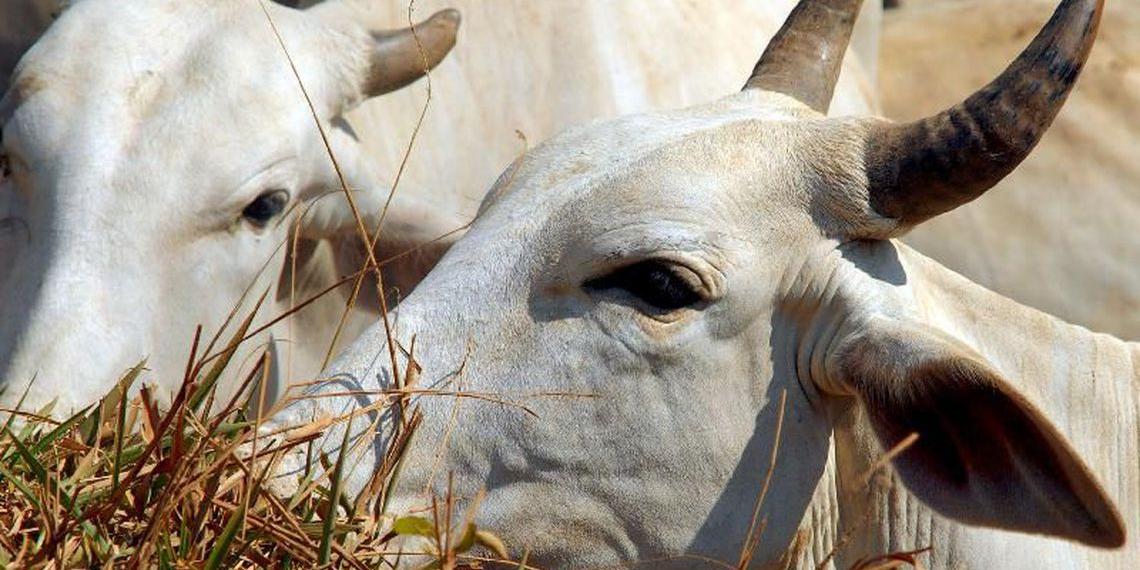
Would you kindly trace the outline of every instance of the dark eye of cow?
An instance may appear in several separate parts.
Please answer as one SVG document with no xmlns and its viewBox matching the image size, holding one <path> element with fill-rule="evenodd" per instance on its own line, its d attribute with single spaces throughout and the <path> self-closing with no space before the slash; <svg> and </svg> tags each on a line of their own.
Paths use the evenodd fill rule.
<svg viewBox="0 0 1140 570">
<path fill-rule="evenodd" d="M 655 309 L 670 311 L 695 305 L 702 300 L 702 296 L 694 289 L 692 285 L 677 275 L 676 271 L 666 263 L 651 260 L 637 263 L 623 267 L 607 275 L 589 280 L 582 285 L 586 288 L 597 291 L 610 290 L 622 290 L 634 296 Z"/>
<path fill-rule="evenodd" d="M 258 227 L 264 227 L 272 220 L 283 212 L 289 201 L 289 193 L 284 190 L 265 191 L 243 209 L 242 216 L 251 223 Z"/>
</svg>

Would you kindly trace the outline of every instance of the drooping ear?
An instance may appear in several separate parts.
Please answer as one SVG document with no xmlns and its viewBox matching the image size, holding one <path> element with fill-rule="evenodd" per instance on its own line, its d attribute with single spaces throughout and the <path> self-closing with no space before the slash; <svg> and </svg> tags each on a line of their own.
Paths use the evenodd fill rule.
<svg viewBox="0 0 1140 570">
<path fill-rule="evenodd" d="M 309 199 L 300 209 L 303 218 L 298 229 L 301 238 L 314 241 L 329 240 L 337 254 L 337 271 L 343 275 L 352 273 L 363 267 L 367 260 L 360 229 L 360 221 L 373 239 L 379 227 L 380 236 L 373 251 L 378 262 L 384 264 L 386 286 L 399 288 L 403 295 L 410 291 L 463 233 L 467 220 L 457 213 L 458 205 L 453 197 L 431 193 L 436 189 L 404 187 L 393 193 L 389 202 L 390 188 L 380 182 L 380 177 L 354 137 L 344 129 L 336 128 L 329 131 L 329 139 L 338 164 L 352 195 L 351 205 L 328 159 L 322 160 L 322 193 Z"/>
<path fill-rule="evenodd" d="M 312 197 L 302 228 L 303 237 L 314 239 L 335 239 L 346 233 L 358 232 L 358 222 L 352 210 L 353 203 L 371 233 L 384 218 L 380 230 L 391 239 L 410 244 L 426 243 L 461 228 L 465 222 L 456 212 L 455 198 L 434 188 L 413 188 L 406 186 L 393 193 L 377 170 L 373 161 L 346 123 L 338 119 L 327 132 L 329 147 L 339 169 L 339 174 L 324 149 L 320 150 L 318 179 L 323 193 Z M 351 191 L 353 199 L 351 205 L 343 190 L 342 180 Z"/>
<path fill-rule="evenodd" d="M 377 187 L 353 192 L 354 200 L 369 234 L 376 244 L 373 254 L 384 270 L 384 281 L 387 289 L 398 289 L 400 295 L 406 295 L 434 266 L 464 232 L 465 226 L 461 218 L 448 210 L 449 204 L 432 204 L 413 194 L 396 194 L 380 222 L 388 190 Z M 363 267 L 368 261 L 358 223 L 343 191 L 336 191 L 325 195 L 314 204 L 301 228 L 301 238 L 330 241 L 336 256 L 336 270 L 341 275 L 351 274 Z M 378 241 L 376 237 L 377 224 L 380 228 Z"/>
<path fill-rule="evenodd" d="M 1046 417 L 1014 389 L 983 358 L 967 346 L 930 327 L 875 316 L 843 339 L 828 357 L 828 371 L 859 398 L 882 445 L 888 450 L 915 432 L 919 439 L 893 462 L 903 482 L 912 493 L 944 516 L 970 524 L 1057 536 L 1099 547 L 1120 547 L 1125 541 L 1125 530 L 1115 506 L 1070 445 Z"/>
</svg>

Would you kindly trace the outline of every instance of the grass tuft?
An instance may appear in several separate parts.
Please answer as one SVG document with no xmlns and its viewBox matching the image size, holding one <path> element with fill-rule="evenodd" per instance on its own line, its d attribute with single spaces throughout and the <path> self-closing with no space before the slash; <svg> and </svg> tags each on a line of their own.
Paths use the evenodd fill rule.
<svg viewBox="0 0 1140 570">
<path fill-rule="evenodd" d="M 344 496 L 345 454 L 339 454 L 333 466 L 302 473 L 292 496 L 280 497 L 264 485 L 276 459 L 295 447 L 310 444 L 324 428 L 353 419 L 336 418 L 283 441 L 258 436 L 259 417 L 247 411 L 256 382 L 270 362 L 267 352 L 225 408 L 211 410 L 217 387 L 252 319 L 245 319 L 231 343 L 220 352 L 197 359 L 197 336 L 182 387 L 168 405 L 157 401 L 151 386 L 134 387 L 146 363 L 130 368 L 101 401 L 64 420 L 50 419 L 51 404 L 36 413 L 12 412 L 0 420 L 0 568 L 145 567 L 170 568 L 251 568 L 384 567 L 398 555 L 414 567 L 473 568 L 496 560 L 510 564 L 497 537 L 470 524 L 453 540 L 449 523 L 419 518 L 412 526 L 383 512 L 382 493 L 392 486 L 401 457 L 392 457 L 391 468 L 373 478 L 377 482 L 352 502 Z M 401 536 L 423 539 L 423 551 L 399 552 Z"/>
</svg>

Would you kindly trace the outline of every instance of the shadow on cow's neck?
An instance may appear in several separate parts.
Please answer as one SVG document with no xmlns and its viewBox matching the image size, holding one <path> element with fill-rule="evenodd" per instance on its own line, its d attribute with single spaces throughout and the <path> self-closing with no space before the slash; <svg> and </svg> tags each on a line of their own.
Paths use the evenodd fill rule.
<svg viewBox="0 0 1140 570">
<path fill-rule="evenodd" d="M 815 321 L 832 313 L 825 299 L 798 299 L 771 314 L 769 348 L 772 376 L 766 395 L 766 402 L 757 416 L 754 429 L 735 468 L 711 512 L 689 546 L 687 553 L 735 564 L 746 547 L 749 529 L 753 525 L 753 567 L 769 567 L 821 562 L 812 558 L 833 550 L 840 530 L 839 494 L 843 492 L 832 444 L 835 419 L 848 416 L 855 403 L 852 399 L 823 395 L 813 384 L 804 356 L 813 352 L 801 345 L 818 341 L 820 322 Z M 836 250 L 841 264 L 849 264 L 860 273 L 888 287 L 904 286 L 909 282 L 897 249 L 890 241 L 856 241 L 840 245 Z M 754 524 L 753 513 L 771 469 L 770 482 Z M 828 274 L 836 269 L 818 271 L 836 258 L 828 256 L 811 273 Z M 781 396 L 787 394 L 783 422 L 779 421 Z M 770 467 L 778 430 L 780 434 L 774 469 Z M 812 528 L 808 536 L 800 528 Z M 780 518 L 776 513 L 792 513 Z"/>
<path fill-rule="evenodd" d="M 766 393 L 766 403 L 756 417 L 755 427 L 733 472 L 725 483 L 723 491 L 688 548 L 687 554 L 709 557 L 732 564 L 736 563 L 745 546 L 757 501 L 768 477 L 774 444 L 778 444 L 775 466 L 771 471 L 769 487 L 758 512 L 752 538 L 758 542 L 753 555 L 754 566 L 764 567 L 775 564 L 782 567 L 783 559 L 799 528 L 800 516 L 779 518 L 772 513 L 806 513 L 812 505 L 812 498 L 829 462 L 831 430 L 827 422 L 821 421 L 821 410 L 811 402 L 795 371 L 798 340 L 795 335 L 775 334 L 789 325 L 787 319 L 778 312 L 773 315 L 770 349 L 773 378 Z M 781 397 L 786 394 L 783 423 L 779 422 Z M 780 440 L 776 441 L 779 424 Z"/>
<path fill-rule="evenodd" d="M 904 268 L 899 258 L 898 250 L 892 242 L 879 240 L 860 240 L 841 245 L 837 250 L 841 258 L 853 265 L 864 274 L 873 279 L 892 286 L 904 286 L 909 282 Z"/>
</svg>

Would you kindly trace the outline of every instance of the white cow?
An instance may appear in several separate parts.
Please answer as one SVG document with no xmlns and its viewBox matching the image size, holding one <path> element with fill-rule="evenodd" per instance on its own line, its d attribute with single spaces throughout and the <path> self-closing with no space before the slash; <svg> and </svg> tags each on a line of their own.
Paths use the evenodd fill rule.
<svg viewBox="0 0 1140 570">
<path fill-rule="evenodd" d="M 302 232 L 297 272 L 291 260 L 274 257 L 291 224 L 276 217 L 262 228 L 242 220 L 242 211 L 264 195 L 256 213 L 271 214 L 284 205 L 269 189 L 287 188 L 290 204 L 308 205 L 315 195 L 338 187 L 304 101 L 256 0 L 223 0 L 204 7 L 172 0 L 83 0 L 70 9 L 23 61 L 4 127 L 5 144 L 17 166 L 16 184 L 0 190 L 0 218 L 8 219 L 0 238 L 0 258 L 0 380 L 7 388 L 0 407 L 13 404 L 34 376 L 26 408 L 60 397 L 57 415 L 83 405 L 104 392 L 120 373 L 146 355 L 164 394 L 180 383 L 195 323 L 204 323 L 209 336 L 260 267 L 266 267 L 250 296 L 271 290 L 259 324 L 358 269 L 362 255 L 354 221 L 339 194 L 323 198 Z M 457 5 L 468 24 L 461 47 L 436 73 L 432 101 L 384 226 L 381 259 L 461 227 L 474 215 L 482 189 L 524 148 L 514 130 L 536 138 L 593 117 L 698 102 L 730 88 L 793 3 L 789 0 L 689 2 L 578 0 L 537 4 L 530 1 L 445 0 L 417 3 L 419 11 Z M 365 216 L 377 214 L 401 165 L 426 96 L 422 85 L 377 98 L 347 115 L 364 147 L 357 146 L 338 115 L 356 103 L 360 69 L 337 68 L 363 62 L 339 37 L 373 29 L 407 25 L 405 3 L 340 1 L 316 6 L 308 13 L 269 5 L 354 185 L 366 190 L 358 199 Z M 351 287 L 347 287 L 272 330 L 287 379 L 310 379 L 317 373 Z M 851 56 L 835 106 L 851 114 L 868 112 L 871 75 Z M 385 284 L 406 291 L 451 239 L 429 247 L 423 263 L 389 272 Z M 374 293 L 367 292 L 340 338 L 349 339 L 376 320 Z M 429 44 L 455 30 L 449 16 L 420 31 Z M 861 40 L 867 61 L 873 60 L 875 5 Z M 443 52 L 429 52 L 433 64 Z"/>
<path fill-rule="evenodd" d="M 931 546 L 923 561 L 932 568 L 1137 568 L 1140 543 L 1125 536 L 1140 521 L 1140 347 L 1074 327 L 983 289 L 894 240 L 910 228 L 982 195 L 1027 156 L 1060 108 L 1092 46 L 1103 5 L 1099 0 L 1066 0 L 1026 51 L 996 81 L 942 113 L 903 125 L 868 117 L 824 117 L 858 0 L 804 0 L 772 41 L 742 93 L 679 111 L 639 114 L 569 130 L 520 157 L 495 185 L 474 225 L 392 315 L 398 341 L 423 369 L 413 387 L 522 402 L 538 419 L 505 405 L 426 394 L 415 399 L 425 416 L 400 473 L 391 505 L 396 513 L 424 506 L 426 491 L 470 497 L 485 488 L 477 521 L 497 531 L 539 568 L 604 567 L 641 561 L 654 567 L 697 567 L 710 558 L 736 564 L 746 542 L 761 533 L 752 566 L 762 568 L 848 567 L 864 555 Z M 368 406 L 410 366 L 403 350 L 391 365 L 384 330 L 374 326 L 334 364 L 332 378 L 282 412 L 267 429 L 275 431 Z M 391 444 L 394 408 L 379 406 L 356 418 L 347 488 L 355 493 L 366 487 Z M 919 437 L 893 461 L 898 478 L 863 478 L 887 449 L 912 435 Z M 778 433 L 780 446 L 765 501 L 753 516 Z M 343 435 L 331 429 L 318 448 L 334 458 Z M 283 478 L 293 478 L 305 459 L 293 454 L 280 466 Z M 542 394 L 591 395 L 594 399 L 550 399 Z"/>
<path fill-rule="evenodd" d="M 23 58 L 0 105 L 5 170 L 0 191 L 0 405 L 10 408 L 27 393 L 24 406 L 36 409 L 56 399 L 55 413 L 61 416 L 99 399 L 126 368 L 146 357 L 164 396 L 179 386 L 196 324 L 205 325 L 202 350 L 247 289 L 240 317 L 266 289 L 270 303 L 259 323 L 291 306 L 294 288 L 307 286 L 282 276 L 284 243 L 291 230 L 285 212 L 318 204 L 302 236 L 361 246 L 341 197 L 316 201 L 340 186 L 312 115 L 323 123 L 349 183 L 360 190 L 360 208 L 371 218 L 387 195 L 349 131 L 334 127 L 340 116 L 363 100 L 409 84 L 442 59 L 454 43 L 459 20 L 455 11 L 441 12 L 418 27 L 418 41 L 410 31 L 388 32 L 365 25 L 348 6 L 336 1 L 304 12 L 242 0 L 201 3 L 167 0 L 88 0 L 74 3 Z M 393 202 L 387 240 L 420 244 L 460 223 L 431 216 L 431 208 L 409 196 Z M 290 50 L 314 104 L 310 110 L 270 25 L 268 11 Z M 217 351 L 229 341 L 229 332 L 209 350 Z"/>
</svg>

